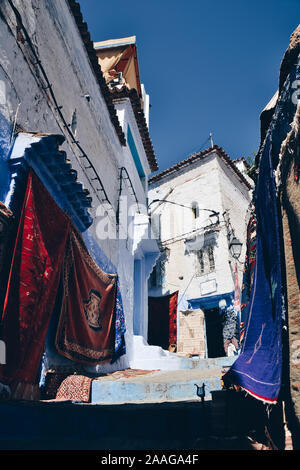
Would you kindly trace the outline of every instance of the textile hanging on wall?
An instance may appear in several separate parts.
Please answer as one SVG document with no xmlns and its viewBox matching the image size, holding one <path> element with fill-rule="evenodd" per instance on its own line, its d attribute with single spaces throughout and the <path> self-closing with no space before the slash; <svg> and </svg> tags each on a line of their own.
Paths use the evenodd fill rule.
<svg viewBox="0 0 300 470">
<path fill-rule="evenodd" d="M 55 371 L 60 374 L 65 373 L 69 375 L 75 373 L 73 372 L 84 374 L 85 368 L 85 364 L 80 364 L 61 355 L 56 348 L 56 336 L 63 296 L 63 285 L 62 281 L 57 292 L 56 302 L 47 334 L 45 349 L 45 353 L 43 359 L 43 371 L 41 379 L 41 388 L 46 380 L 46 371 Z M 117 281 L 115 309 L 115 348 L 114 355 L 111 362 L 115 362 L 121 356 L 126 354 L 125 333 L 125 317 L 122 299 L 119 284 L 119 277 Z M 99 268 L 107 273 L 116 274 L 116 268 L 106 256 L 99 246 L 97 242 L 87 230 L 82 235 L 87 250 Z"/>
<path fill-rule="evenodd" d="M 114 362 L 120 357 L 126 353 L 125 334 L 126 330 L 125 317 L 123 303 L 120 286 L 120 282 L 118 277 L 117 282 L 116 294 L 115 317 L 115 352 L 113 357 L 112 362 Z M 90 254 L 93 258 L 96 263 L 101 269 L 107 273 L 114 274 L 117 272 L 115 267 L 105 255 L 100 248 L 98 244 L 88 232 L 84 232 L 83 236 L 86 246 Z"/>
<path fill-rule="evenodd" d="M 24 398 L 35 395 L 37 376 L 44 347 L 45 339 L 56 296 L 64 253 L 70 225 L 69 219 L 57 205 L 32 170 L 28 177 L 28 182 L 17 235 L 9 277 L 3 311 L 1 329 L 1 339 L 6 343 L 6 364 L 0 367 L 0 381 L 10 384 L 14 398 Z"/>
<path fill-rule="evenodd" d="M 120 357 L 126 353 L 125 334 L 126 329 L 125 322 L 125 318 L 123 304 L 120 287 L 118 279 L 117 282 L 116 292 L 115 315 L 115 348 L 114 355 L 111 362 L 115 362 Z"/>
<path fill-rule="evenodd" d="M 162 348 L 167 350 L 172 345 L 177 344 L 177 316 L 178 290 L 172 294 L 159 297 L 148 297 L 149 314 L 148 335 L 148 340 L 149 344 L 161 346 Z"/>
<path fill-rule="evenodd" d="M 178 291 L 174 293 L 170 296 L 169 303 L 169 346 L 178 344 L 177 343 L 177 315 L 178 295 Z"/>
<path fill-rule="evenodd" d="M 72 229 L 66 249 L 63 271 L 63 298 L 56 338 L 56 348 L 60 354 L 78 363 L 95 364 L 109 361 L 113 359 L 115 348 L 115 309 L 117 276 L 106 273 L 100 269 L 91 257 L 87 250 L 81 235 L 76 228 Z"/>
<path fill-rule="evenodd" d="M 14 217 L 12 212 L 5 205 L 0 202 L 0 275 L 2 270 L 5 257 L 6 248 L 8 240 L 9 234 L 10 229 L 14 220 Z"/>
<path fill-rule="evenodd" d="M 244 337 L 246 323 L 248 318 L 250 297 L 251 289 L 253 281 L 253 277 L 256 255 L 256 220 L 255 209 L 253 205 L 251 209 L 249 221 L 247 226 L 246 253 L 244 267 L 242 288 L 241 291 L 241 312 L 240 335 L 240 343 L 242 344 Z"/>
<path fill-rule="evenodd" d="M 237 263 L 235 263 L 234 268 L 234 307 L 237 312 L 241 311 L 240 310 L 240 290 L 239 285 L 238 274 Z"/>
<path fill-rule="evenodd" d="M 5 297 L 8 277 L 8 273 L 10 268 L 13 248 L 13 243 L 16 227 L 15 218 L 11 210 L 6 207 L 5 205 L 0 202 L 0 309 L 2 312 L 4 299 Z"/>
<path fill-rule="evenodd" d="M 6 100 L 0 100 L 0 127 L 1 131 L 0 136 L 0 201 L 4 203 L 5 201 L 5 197 L 9 187 L 10 171 L 7 163 L 9 156 L 11 145 L 13 126 L 11 119 L 7 115 L 7 105 Z M 3 70 L 0 70 L 0 76 L 1 84 L 5 83 L 5 87 L 9 86 L 9 82 L 7 80 L 2 74 Z M 7 87 L 6 89 L 6 94 L 8 92 Z"/>
<path fill-rule="evenodd" d="M 281 277 L 281 264 L 277 201 L 272 162 L 272 145 L 268 136 L 261 158 L 257 185 L 256 204 L 257 228 L 256 260 L 250 300 L 249 313 L 242 350 L 240 355 L 225 376 L 227 380 L 245 390 L 256 398 L 269 403 L 276 403 L 281 387 L 282 359 L 282 314 Z"/>
<path fill-rule="evenodd" d="M 224 349 L 227 356 L 228 354 L 228 349 L 230 345 L 234 345 L 233 346 L 236 352 L 238 351 L 239 347 L 239 329 L 237 312 L 233 304 L 227 306 L 224 310 L 222 318 L 222 328 L 223 326 L 222 333 L 223 337 Z"/>
</svg>

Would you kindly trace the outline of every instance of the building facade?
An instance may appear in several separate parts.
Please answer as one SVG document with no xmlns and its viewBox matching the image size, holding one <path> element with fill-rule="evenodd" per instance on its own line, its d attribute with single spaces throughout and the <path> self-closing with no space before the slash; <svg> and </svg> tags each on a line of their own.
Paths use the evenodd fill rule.
<svg viewBox="0 0 300 470">
<path fill-rule="evenodd" d="M 1 2 L 0 103 L 1 135 L 0 142 L 1 202 L 8 206 L 16 201 L 15 193 L 22 193 L 28 169 L 34 171 L 57 204 L 70 218 L 80 232 L 91 256 L 105 272 L 117 274 L 124 317 L 122 332 L 125 348 L 116 361 L 83 366 L 85 370 L 98 373 L 127 368 L 133 359 L 134 325 L 139 332 L 147 331 L 147 308 L 148 288 L 147 281 L 159 251 L 155 240 L 144 235 L 150 229 L 146 206 L 149 174 L 158 168 L 148 130 L 149 116 L 148 98 L 136 72 L 134 87 L 129 87 L 128 82 L 124 82 L 123 95 L 115 96 L 115 91 L 103 76 L 96 51 L 81 13 L 79 4 L 73 0 L 50 0 L 21 2 L 17 1 Z M 70 366 L 70 361 L 58 355 L 48 337 L 45 348 L 45 368 Z M 134 292 L 134 281 L 139 278 L 140 289 Z M 20 198 L 18 208 L 20 212 L 22 202 Z M 139 309 L 133 310 L 138 301 Z"/>
<path fill-rule="evenodd" d="M 205 315 L 207 348 L 207 357 L 223 356 L 222 330 L 220 310 L 223 304 L 228 307 L 233 302 L 237 271 L 239 287 L 242 284 L 243 262 L 245 253 L 246 227 L 247 214 L 251 197 L 251 181 L 245 173 L 247 165 L 243 160 L 239 161 L 240 170 L 220 147 L 214 146 L 177 164 L 150 178 L 149 183 L 149 207 L 152 223 L 160 243 L 161 255 L 151 276 L 149 286 L 149 295 L 154 297 L 168 295 L 175 291 L 179 292 L 178 311 L 188 308 L 203 310 Z M 233 257 L 229 247 L 234 236 L 243 243 L 239 261 Z"/>
</svg>

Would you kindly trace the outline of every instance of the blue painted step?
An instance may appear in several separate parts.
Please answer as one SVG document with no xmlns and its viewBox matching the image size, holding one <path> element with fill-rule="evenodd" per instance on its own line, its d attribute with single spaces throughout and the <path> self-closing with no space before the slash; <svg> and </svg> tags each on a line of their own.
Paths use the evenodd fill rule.
<svg viewBox="0 0 300 470">
<path fill-rule="evenodd" d="M 147 374 L 149 375 L 127 378 L 100 378 L 92 381 L 91 398 L 92 403 L 107 404 L 130 403 L 148 403 L 191 400 L 201 400 L 197 395 L 197 389 L 196 384 L 201 387 L 204 382 L 205 388 L 205 400 L 211 400 L 211 391 L 221 390 L 221 383 L 222 367 L 214 367 L 198 368 L 181 370 L 157 371 Z"/>
</svg>

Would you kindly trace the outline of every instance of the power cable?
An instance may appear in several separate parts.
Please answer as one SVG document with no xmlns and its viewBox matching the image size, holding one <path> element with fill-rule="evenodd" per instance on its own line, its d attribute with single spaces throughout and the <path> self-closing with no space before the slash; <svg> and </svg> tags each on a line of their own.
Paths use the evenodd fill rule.
<svg viewBox="0 0 300 470">
<path fill-rule="evenodd" d="M 188 153 L 188 156 L 191 156 L 195 154 L 200 152 L 211 139 L 211 136 L 210 136 L 203 142 L 204 143 L 200 146 L 195 147 L 192 151 Z"/>
<path fill-rule="evenodd" d="M 194 273 L 189 282 L 186 288 L 181 296 L 181 298 L 178 304 L 177 309 L 178 309 L 181 303 L 184 298 L 184 296 L 190 285 L 196 274 L 197 273 Z"/>
<path fill-rule="evenodd" d="M 142 213 L 140 211 L 138 199 L 136 195 L 136 193 L 134 189 L 133 184 L 126 168 L 121 166 L 120 171 L 119 182 L 119 189 L 117 205 L 116 217 L 116 221 L 117 229 L 119 228 L 120 222 L 120 204 L 121 196 L 123 188 L 123 179 L 127 179 L 125 180 L 128 181 L 132 191 L 132 195 L 135 199 L 138 211 L 138 213 Z M 126 178 L 123 177 L 123 172 L 127 173 L 126 174 Z"/>
<path fill-rule="evenodd" d="M 45 91 L 48 90 L 53 102 L 55 108 L 73 144 L 75 144 L 81 154 L 79 157 L 75 156 L 77 158 L 86 160 L 88 164 L 81 164 L 80 160 L 78 160 L 80 166 L 84 172 L 100 203 L 107 202 L 114 211 L 114 209 L 108 197 L 103 184 L 93 164 L 75 137 L 72 131 L 66 121 L 61 110 L 62 108 L 58 103 L 46 72 L 36 52 L 33 44 L 23 22 L 21 15 L 11 0 L 7 0 L 13 10 L 17 20 L 19 28 L 21 29 L 25 36 L 25 38 L 36 61 L 35 65 L 39 67 L 47 86 L 43 87 Z M 93 178 L 87 174 L 87 170 L 91 170 L 93 173 Z M 104 198 L 100 198 L 97 192 L 101 192 L 104 194 Z M 96 180 L 100 187 L 95 188 L 95 183 L 92 182 Z"/>
</svg>

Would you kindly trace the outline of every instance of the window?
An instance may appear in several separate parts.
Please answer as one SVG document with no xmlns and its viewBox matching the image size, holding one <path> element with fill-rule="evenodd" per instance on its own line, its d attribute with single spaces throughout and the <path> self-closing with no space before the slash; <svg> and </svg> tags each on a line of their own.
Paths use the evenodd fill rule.
<svg viewBox="0 0 300 470">
<path fill-rule="evenodd" d="M 204 274 L 206 274 L 215 271 L 215 267 L 214 248 L 212 245 L 209 245 L 204 248 L 195 252 L 195 276 L 198 277 Z"/>
<path fill-rule="evenodd" d="M 210 272 L 215 270 L 215 263 L 214 254 L 214 250 L 213 246 L 209 246 L 207 247 L 207 251 L 209 266 L 209 270 Z"/>
<path fill-rule="evenodd" d="M 198 203 L 194 202 L 192 204 L 192 211 L 194 219 L 198 218 L 199 216 L 199 210 Z"/>
<path fill-rule="evenodd" d="M 204 260 L 204 253 L 202 249 L 196 252 L 196 264 L 195 269 L 196 267 L 196 276 L 200 276 L 200 275 L 204 274 L 205 269 Z"/>
<path fill-rule="evenodd" d="M 71 126 L 72 134 L 73 132 L 74 136 L 76 136 L 77 130 L 77 113 L 76 109 L 75 109 L 72 116 Z"/>
</svg>

